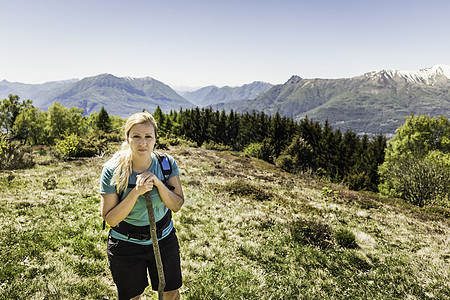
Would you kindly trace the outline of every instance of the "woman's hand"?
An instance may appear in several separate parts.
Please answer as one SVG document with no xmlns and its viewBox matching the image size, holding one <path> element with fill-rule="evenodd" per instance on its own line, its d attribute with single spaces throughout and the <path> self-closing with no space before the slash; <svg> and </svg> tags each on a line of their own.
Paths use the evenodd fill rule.
<svg viewBox="0 0 450 300">
<path fill-rule="evenodd" d="M 139 195 L 145 194 L 147 192 L 152 190 L 154 186 L 158 184 L 160 180 L 152 173 L 148 171 L 146 171 L 136 176 L 137 177 L 136 182 L 136 189 Z"/>
</svg>

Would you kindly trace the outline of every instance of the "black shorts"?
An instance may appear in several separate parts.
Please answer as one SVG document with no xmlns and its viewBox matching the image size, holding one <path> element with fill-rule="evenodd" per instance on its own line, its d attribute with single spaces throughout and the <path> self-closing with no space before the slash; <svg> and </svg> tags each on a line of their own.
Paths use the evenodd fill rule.
<svg viewBox="0 0 450 300">
<path fill-rule="evenodd" d="M 118 240 L 109 236 L 107 247 L 107 251 L 111 273 L 114 281 L 117 287 L 119 299 L 129 299 L 143 293 L 148 284 L 147 269 L 150 276 L 153 291 L 157 291 L 159 282 L 152 244 L 145 246 L 129 242 Z M 178 240 L 174 229 L 168 236 L 159 241 L 160 251 L 163 264 L 166 285 L 164 291 L 170 291 L 178 289 L 182 286 L 182 279 L 180 263 L 180 257 Z"/>
</svg>

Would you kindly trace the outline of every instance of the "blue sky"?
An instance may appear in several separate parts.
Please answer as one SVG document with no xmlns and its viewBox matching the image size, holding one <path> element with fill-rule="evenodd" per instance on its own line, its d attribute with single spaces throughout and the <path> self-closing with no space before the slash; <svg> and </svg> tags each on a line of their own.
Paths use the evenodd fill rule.
<svg viewBox="0 0 450 300">
<path fill-rule="evenodd" d="M 377 1 L 363 0 L 253 1 L 239 0 L 216 1 L 180 0 L 72 0 L 0 0 L 2 43 L 0 50 L 0 79 L 14 82 L 35 83 L 85 77 L 108 73 L 118 76 L 144 77 L 150 76 L 174 87 L 186 86 L 199 87 L 209 85 L 236 86 L 257 81 L 264 81 L 276 84 L 285 82 L 293 75 L 309 78 L 336 78 L 351 77 L 382 69 L 415 70 L 439 64 L 450 64 L 450 0 L 381 0 Z"/>
</svg>

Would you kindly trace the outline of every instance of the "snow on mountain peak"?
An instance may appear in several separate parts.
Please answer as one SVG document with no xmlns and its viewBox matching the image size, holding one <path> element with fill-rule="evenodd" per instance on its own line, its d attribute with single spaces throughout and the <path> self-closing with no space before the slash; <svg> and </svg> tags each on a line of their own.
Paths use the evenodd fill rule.
<svg viewBox="0 0 450 300">
<path fill-rule="evenodd" d="M 403 76 L 407 78 L 407 80 L 415 82 L 419 81 L 428 84 L 433 84 L 435 81 L 437 76 L 443 75 L 448 79 L 450 79 L 450 66 L 441 64 L 429 68 L 421 69 L 417 71 L 398 71 L 398 74 Z"/>
<path fill-rule="evenodd" d="M 153 80 L 153 78 L 149 76 L 144 77 L 140 78 L 128 76 L 124 77 L 124 79 L 128 81 L 140 80 L 145 81 L 149 81 Z"/>
<path fill-rule="evenodd" d="M 408 82 L 417 83 L 421 83 L 425 84 L 432 85 L 437 81 L 439 77 L 443 76 L 450 80 L 450 65 L 439 64 L 429 68 L 426 68 L 414 71 L 408 71 L 392 70 L 386 71 L 384 70 L 376 72 L 372 72 L 365 74 L 371 77 L 377 77 L 382 76 L 382 74 L 389 76 L 391 79 L 397 76 L 403 78 Z"/>
<path fill-rule="evenodd" d="M 420 83 L 424 84 L 431 85 L 435 84 L 440 78 L 444 77 L 450 80 L 450 66 L 441 64 L 428 68 L 422 69 L 415 71 L 384 70 L 366 73 L 365 75 L 372 78 L 387 77 L 392 79 L 393 78 L 398 77 L 402 78 L 408 82 L 415 83 Z"/>
</svg>

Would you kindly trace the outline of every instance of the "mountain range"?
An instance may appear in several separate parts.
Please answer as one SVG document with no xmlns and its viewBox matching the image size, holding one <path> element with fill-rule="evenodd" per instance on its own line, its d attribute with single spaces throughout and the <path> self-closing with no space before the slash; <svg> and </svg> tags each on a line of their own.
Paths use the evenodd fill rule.
<svg viewBox="0 0 450 300">
<path fill-rule="evenodd" d="M 350 129 L 358 133 L 393 135 L 409 114 L 424 114 L 431 116 L 450 116 L 450 65 L 437 65 L 432 67 L 415 71 L 405 71 L 385 70 L 369 72 L 352 78 L 330 79 L 304 79 L 295 75 L 283 84 L 275 85 L 258 81 L 238 87 L 224 87 L 208 86 L 192 92 L 177 93 L 171 87 L 151 77 L 139 78 L 119 77 L 109 74 L 102 74 L 82 79 L 75 79 L 37 84 L 29 84 L 0 81 L 0 99 L 6 98 L 10 94 L 18 95 L 22 99 L 31 99 L 36 107 L 47 110 L 55 101 L 67 107 L 74 106 L 83 108 L 86 115 L 98 111 L 104 106 L 110 114 L 126 117 L 137 111 L 144 109 L 153 112 L 158 105 L 165 111 L 209 106 L 214 109 L 241 112 L 264 112 L 268 114 L 278 113 L 299 120 L 306 117 L 323 122 L 327 119 L 331 125 L 344 131 Z"/>
<path fill-rule="evenodd" d="M 239 112 L 263 111 L 269 114 L 279 113 L 297 120 L 307 117 L 322 122 L 328 120 L 330 125 L 343 131 L 350 129 L 360 134 L 366 133 L 370 135 L 381 133 L 391 137 L 409 114 L 423 114 L 433 117 L 450 116 L 450 66 L 444 65 L 437 65 L 433 67 L 412 72 L 385 70 L 370 72 L 353 78 L 333 79 L 303 79 L 298 76 L 292 76 L 286 83 L 274 86 L 265 93 L 250 101 L 241 101 L 217 104 L 212 107 L 218 109 L 233 110 Z"/>
<path fill-rule="evenodd" d="M 149 77 L 141 78 L 119 77 L 109 74 L 100 74 L 100 75 L 84 78 L 80 80 L 75 79 L 66 81 L 52 82 L 38 85 L 34 85 L 17 83 L 10 83 L 5 80 L 0 82 L 0 96 L 6 97 L 5 95 L 12 94 L 16 94 L 22 99 L 32 99 L 35 106 L 46 111 L 53 103 L 58 102 L 67 107 L 73 106 L 83 108 L 86 115 L 99 111 L 103 105 L 110 114 L 123 117 L 127 117 L 133 113 L 144 109 L 153 112 L 158 105 L 165 111 L 177 110 L 181 107 L 186 108 L 192 108 L 194 105 L 182 97 L 167 85 L 155 79 Z"/>
<path fill-rule="evenodd" d="M 181 95 L 186 99 L 195 104 L 199 106 L 208 106 L 213 105 L 219 103 L 224 103 L 233 101 L 238 100 L 250 100 L 255 98 L 269 90 L 273 85 L 269 83 L 258 81 L 256 81 L 250 84 L 244 84 L 243 86 L 235 87 L 231 87 L 227 86 L 220 88 L 216 86 L 208 86 L 195 91 L 182 93 Z"/>
</svg>

